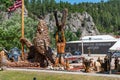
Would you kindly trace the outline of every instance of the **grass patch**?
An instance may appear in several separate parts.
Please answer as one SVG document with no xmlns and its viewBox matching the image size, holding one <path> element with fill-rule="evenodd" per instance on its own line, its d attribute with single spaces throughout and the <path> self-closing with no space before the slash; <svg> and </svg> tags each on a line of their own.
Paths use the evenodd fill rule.
<svg viewBox="0 0 120 80">
<path fill-rule="evenodd" d="M 5 70 L 7 71 L 0 71 L 0 80 L 33 80 L 33 79 L 35 76 L 37 80 L 120 80 L 120 78 L 116 78 L 106 77 L 90 76 L 86 76 L 77 74 L 65 74 L 51 73 L 36 72 L 22 71 L 9 71 Z"/>
</svg>

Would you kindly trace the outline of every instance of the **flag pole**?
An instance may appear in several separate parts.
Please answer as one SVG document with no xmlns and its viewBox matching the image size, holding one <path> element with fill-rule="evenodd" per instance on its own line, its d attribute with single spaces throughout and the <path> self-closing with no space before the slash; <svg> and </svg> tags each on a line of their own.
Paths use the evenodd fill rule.
<svg viewBox="0 0 120 80">
<path fill-rule="evenodd" d="M 21 27 L 22 31 L 21 30 L 22 34 L 22 38 L 24 38 L 24 0 L 22 0 L 22 23 Z M 22 60 L 24 60 L 24 44 L 22 44 Z"/>
</svg>

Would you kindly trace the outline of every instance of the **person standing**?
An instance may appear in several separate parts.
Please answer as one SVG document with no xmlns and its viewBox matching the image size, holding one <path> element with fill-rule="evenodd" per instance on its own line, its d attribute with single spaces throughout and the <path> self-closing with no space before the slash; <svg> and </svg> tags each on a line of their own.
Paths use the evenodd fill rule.
<svg viewBox="0 0 120 80">
<path fill-rule="evenodd" d="M 115 70 L 119 69 L 118 68 L 119 61 L 118 57 L 115 57 L 115 63 L 114 61 L 115 66 Z"/>
<path fill-rule="evenodd" d="M 106 71 L 106 72 L 110 70 L 110 60 L 107 55 L 106 57 L 105 55 L 104 62 L 104 71 Z"/>
</svg>

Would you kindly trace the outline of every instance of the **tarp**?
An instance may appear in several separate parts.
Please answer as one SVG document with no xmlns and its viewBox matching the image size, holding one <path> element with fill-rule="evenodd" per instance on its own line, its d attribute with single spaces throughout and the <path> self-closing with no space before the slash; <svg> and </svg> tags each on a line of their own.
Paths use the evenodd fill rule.
<svg viewBox="0 0 120 80">
<path fill-rule="evenodd" d="M 110 48 L 108 49 L 111 51 L 120 51 L 120 39 Z"/>
</svg>

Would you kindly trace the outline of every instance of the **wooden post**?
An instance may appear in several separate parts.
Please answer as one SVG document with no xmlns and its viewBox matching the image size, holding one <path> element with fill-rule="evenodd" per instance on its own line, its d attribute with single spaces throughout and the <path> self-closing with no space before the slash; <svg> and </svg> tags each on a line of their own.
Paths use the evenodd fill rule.
<svg viewBox="0 0 120 80">
<path fill-rule="evenodd" d="M 21 27 L 22 31 L 22 38 L 24 38 L 24 0 L 22 0 L 22 27 L 21 25 L 22 29 Z M 22 44 L 22 58 L 24 61 L 24 44 Z"/>
<path fill-rule="evenodd" d="M 84 53 L 84 48 L 83 39 L 81 39 L 81 43 L 82 53 L 81 55 L 85 54 Z"/>
</svg>

